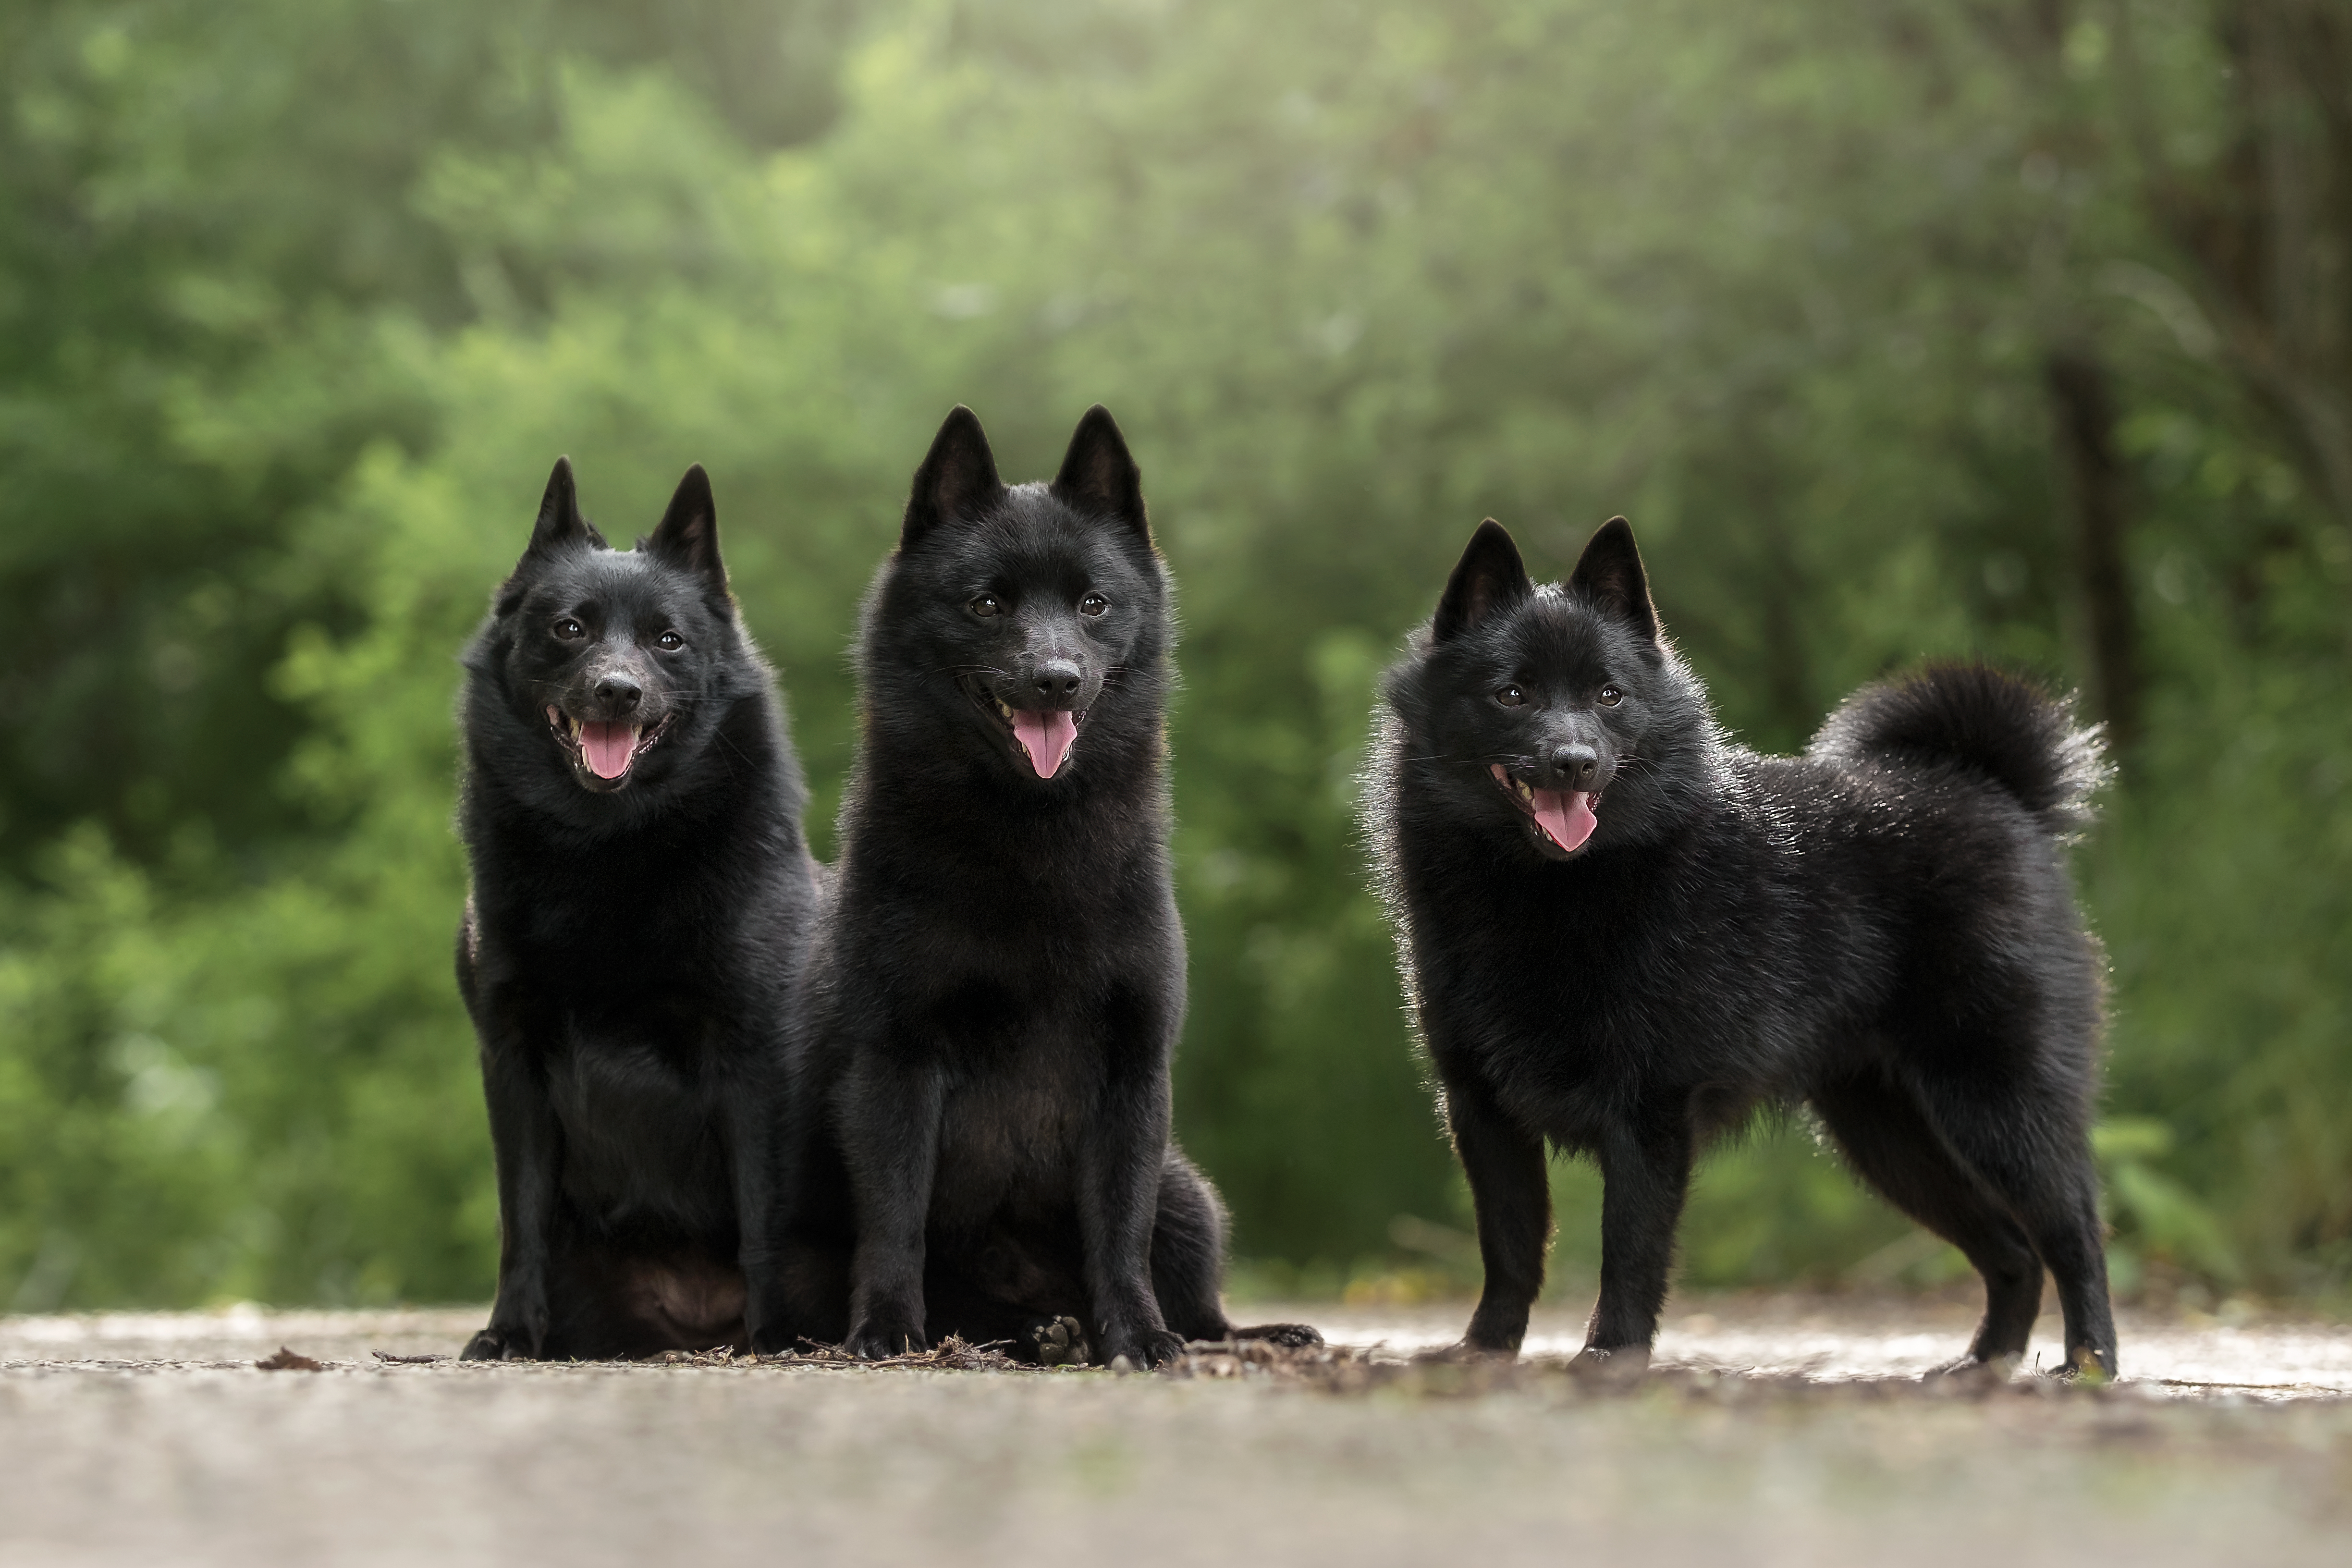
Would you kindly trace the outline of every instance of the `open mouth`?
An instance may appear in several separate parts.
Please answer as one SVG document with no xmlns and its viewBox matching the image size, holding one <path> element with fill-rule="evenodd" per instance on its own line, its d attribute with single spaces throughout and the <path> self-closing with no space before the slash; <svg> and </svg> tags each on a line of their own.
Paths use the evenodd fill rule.
<svg viewBox="0 0 2352 1568">
<path fill-rule="evenodd" d="M 669 726 L 674 715 L 667 715 L 651 726 L 617 721 L 580 721 L 551 705 L 545 710 L 551 730 L 564 747 L 575 768 L 598 781 L 614 784 L 625 779 L 636 759 L 658 742 Z"/>
<path fill-rule="evenodd" d="M 972 694 L 981 705 L 1008 729 L 1018 751 L 1038 778 L 1050 779 L 1057 773 L 1086 716 L 1086 710 L 1015 709 L 992 694 L 975 689 Z"/>
<path fill-rule="evenodd" d="M 1501 763 L 1490 765 L 1491 776 L 1526 816 L 1540 839 L 1563 855 L 1574 854 L 1585 844 L 1597 826 L 1597 808 L 1602 796 L 1599 791 L 1565 791 L 1536 789 L 1509 773 Z"/>
</svg>

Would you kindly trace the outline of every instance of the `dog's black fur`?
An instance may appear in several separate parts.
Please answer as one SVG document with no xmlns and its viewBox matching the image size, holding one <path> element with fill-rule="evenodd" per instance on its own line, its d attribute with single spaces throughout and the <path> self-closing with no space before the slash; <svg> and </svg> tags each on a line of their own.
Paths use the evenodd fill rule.
<svg viewBox="0 0 2352 1568">
<path fill-rule="evenodd" d="M 1474 1199 L 1486 1284 L 1465 1339 L 1469 1349 L 1516 1352 L 1541 1283 L 1550 1219 L 1545 1145 L 1595 1157 L 1604 1175 L 1601 1280 L 1586 1363 L 1646 1363 L 1695 1152 L 1760 1106 L 1806 1100 L 1872 1186 L 1967 1255 L 1986 1281 L 1988 1310 L 1960 1366 L 2010 1361 L 2025 1351 L 2046 1264 L 2059 1285 L 2068 1367 L 2115 1373 L 2115 1342 L 2087 1128 L 2097 1077 L 2103 961 L 2077 912 L 2063 850 L 2104 770 L 2097 738 L 2032 686 L 1978 665 L 1941 665 L 1853 696 L 1798 759 L 1759 756 L 1725 741 L 1697 682 L 1662 635 L 1630 529 L 1619 518 L 1597 532 L 1566 585 L 1532 585 L 1508 534 L 1490 521 L 1472 538 L 1434 616 L 1391 672 L 1367 809 L 1414 1007 Z"/>
<path fill-rule="evenodd" d="M 570 464 L 558 461 L 527 550 L 464 657 L 462 825 L 473 884 L 457 944 L 457 978 L 479 1039 L 500 1202 L 502 1254 L 490 1323 L 465 1348 L 467 1358 L 601 1358 L 748 1344 L 768 1311 L 787 1010 L 814 907 L 814 867 L 801 838 L 803 785 L 770 670 L 740 625 L 719 557 L 711 490 L 700 467 L 688 470 L 658 528 L 633 551 L 614 552 L 580 513 Z"/>
<path fill-rule="evenodd" d="M 1225 1215 L 1215 1191 L 1171 1141 L 1171 1064 L 1184 1008 L 1184 947 L 1171 888 L 1163 731 L 1174 621 L 1168 582 L 1150 533 L 1138 468 L 1107 411 L 1088 411 L 1053 483 L 1004 487 L 978 420 L 961 406 L 948 417 L 914 479 L 898 546 L 868 593 L 861 626 L 862 744 L 842 811 L 838 883 L 811 959 L 807 1034 L 795 1047 L 790 1333 L 881 1357 L 956 1334 L 1038 1357 L 1075 1327 L 1099 1362 L 1160 1365 L 1186 1341 L 1232 1335 L 1220 1301 Z M 1278 1325 L 1257 1332 L 1305 1344 L 1313 1331 Z"/>
</svg>

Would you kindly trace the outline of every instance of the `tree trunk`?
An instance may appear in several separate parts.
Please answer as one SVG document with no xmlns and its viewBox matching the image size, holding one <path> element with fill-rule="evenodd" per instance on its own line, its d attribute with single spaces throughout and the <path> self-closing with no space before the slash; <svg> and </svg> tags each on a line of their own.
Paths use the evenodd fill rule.
<svg viewBox="0 0 2352 1568">
<path fill-rule="evenodd" d="M 2058 457 L 2063 468 L 2078 576 L 2088 628 L 2095 695 L 2111 745 L 2119 756 L 2128 752 L 2140 734 L 2143 679 L 2135 613 L 2126 567 L 2127 478 L 2116 452 L 2114 404 L 2105 364 L 2089 351 L 2074 347 L 2051 353 L 2045 372 L 2053 401 Z"/>
<path fill-rule="evenodd" d="M 2270 420 L 2317 497 L 2343 522 L 2352 525 L 2352 0 L 2210 0 L 2214 37 L 2229 70 L 2236 140 L 2207 171 L 2192 172 L 2170 164 L 2146 104 L 2140 68 L 2126 32 L 2122 58 L 2127 95 L 2141 105 L 2132 124 L 2147 179 L 2144 196 L 2149 215 L 2189 266 L 2192 291 L 2220 333 L 2227 366 Z"/>
</svg>

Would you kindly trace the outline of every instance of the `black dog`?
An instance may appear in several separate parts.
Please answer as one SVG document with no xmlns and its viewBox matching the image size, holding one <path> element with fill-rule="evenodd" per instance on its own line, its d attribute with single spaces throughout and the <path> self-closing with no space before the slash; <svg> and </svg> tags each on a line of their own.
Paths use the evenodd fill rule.
<svg viewBox="0 0 2352 1568">
<path fill-rule="evenodd" d="M 1474 1198 L 1486 1285 L 1465 1339 L 1471 1349 L 1516 1352 L 1541 1281 L 1549 1216 L 1545 1144 L 1595 1157 L 1604 1175 L 1601 1285 L 1585 1355 L 1646 1363 L 1695 1152 L 1760 1105 L 1806 1100 L 1864 1178 L 1910 1215 L 1961 1249 L 1986 1280 L 1988 1310 L 1962 1365 L 2014 1359 L 2026 1348 L 2047 1264 L 2060 1288 L 2068 1367 L 2114 1373 L 2116 1348 L 2087 1132 L 2101 1021 L 2101 955 L 2078 917 L 2061 847 L 2103 772 L 2097 739 L 2032 687 L 1979 666 L 1948 665 L 1859 692 L 1830 719 L 1803 758 L 1765 758 L 1727 743 L 1695 679 L 1664 639 L 1630 529 L 1619 518 L 1594 536 L 1566 586 L 1531 584 L 1509 535 L 1490 521 L 1475 532 L 1430 623 L 1390 675 L 1369 811 L 1418 1019 Z"/>
<path fill-rule="evenodd" d="M 739 624 L 719 557 L 710 487 L 699 466 L 688 471 L 658 528 L 633 552 L 614 552 L 579 512 L 570 465 L 557 462 L 527 551 L 465 656 L 463 823 L 473 881 L 457 949 L 458 981 L 479 1038 L 502 1216 L 498 1296 L 489 1323 L 465 1349 L 467 1358 L 599 1358 L 749 1343 L 772 1292 L 766 1228 L 778 1211 L 772 1190 L 788 1006 L 814 905 L 813 868 L 800 832 L 804 790 L 769 669 Z"/>
<path fill-rule="evenodd" d="M 1047 1361 L 1085 1358 L 1157 1366 L 1191 1340 L 1231 1335 L 1219 1298 L 1225 1219 L 1215 1191 L 1171 1141 L 1171 1065 L 1184 1007 L 1184 946 L 1171 889 L 1163 727 L 1173 621 L 1166 577 L 1148 526 L 1139 471 L 1107 411 L 1087 413 L 1053 484 L 1004 487 L 976 417 L 961 406 L 950 415 L 914 479 L 898 547 L 867 595 L 860 636 L 863 738 L 843 813 L 838 885 L 812 959 L 809 1032 L 796 1049 L 793 1102 L 801 1116 L 791 1246 L 793 1333 L 881 1357 L 955 1334 Z M 1242 1332 L 1315 1343 L 1314 1331 L 1280 1326 Z"/>
</svg>

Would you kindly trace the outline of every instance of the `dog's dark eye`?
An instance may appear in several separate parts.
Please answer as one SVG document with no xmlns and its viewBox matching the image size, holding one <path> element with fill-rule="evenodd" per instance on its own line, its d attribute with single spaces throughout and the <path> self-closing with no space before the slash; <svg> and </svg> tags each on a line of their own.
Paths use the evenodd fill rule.
<svg viewBox="0 0 2352 1568">
<path fill-rule="evenodd" d="M 1500 689 L 1496 694 L 1496 700 L 1504 706 L 1514 707 L 1524 705 L 1528 700 L 1521 687 L 1512 684 Z"/>
<path fill-rule="evenodd" d="M 557 620 L 552 629 L 554 636 L 562 640 L 577 640 L 586 636 L 585 628 L 577 619 L 567 617 Z"/>
<path fill-rule="evenodd" d="M 674 630 L 666 630 L 656 640 L 656 646 L 666 651 L 675 651 L 685 646 L 683 637 Z"/>
<path fill-rule="evenodd" d="M 1607 707 L 1614 707 L 1622 701 L 1624 695 L 1621 689 L 1612 685 L 1603 687 L 1598 694 L 1597 700 L 1600 705 Z"/>
<path fill-rule="evenodd" d="M 1106 613 L 1109 606 L 1108 599 L 1099 594 L 1089 593 L 1081 599 L 1077 607 L 1081 614 L 1089 616 L 1098 616 Z"/>
<path fill-rule="evenodd" d="M 977 596 L 969 602 L 968 608 L 974 616 L 984 618 L 997 616 L 1003 613 L 1003 605 L 997 596 L 984 594 Z"/>
</svg>

